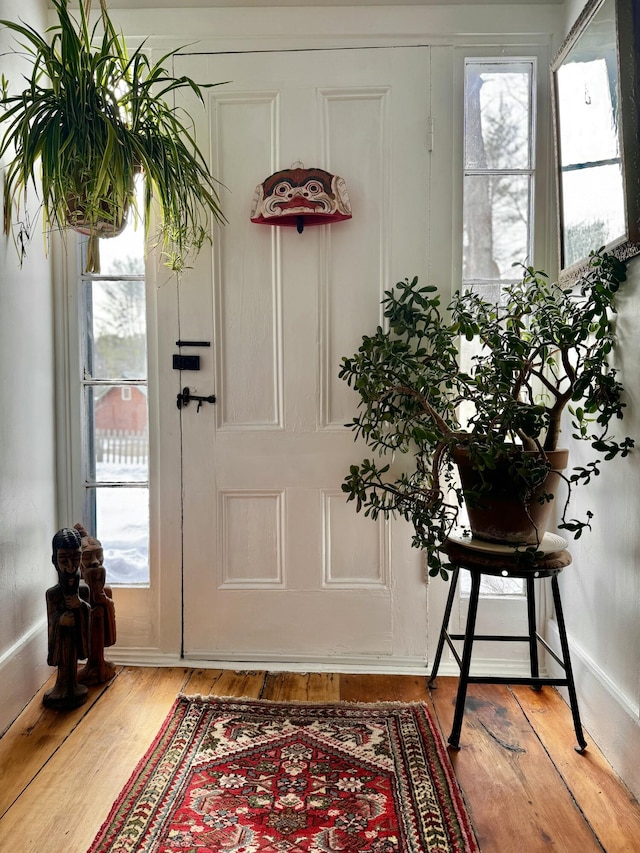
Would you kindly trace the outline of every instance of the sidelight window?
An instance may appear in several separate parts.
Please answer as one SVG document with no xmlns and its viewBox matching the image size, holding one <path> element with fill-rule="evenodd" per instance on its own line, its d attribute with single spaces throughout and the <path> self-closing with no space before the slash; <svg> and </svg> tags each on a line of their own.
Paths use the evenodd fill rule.
<svg viewBox="0 0 640 853">
<path fill-rule="evenodd" d="M 521 265 L 532 263 L 533 247 L 535 154 L 535 64 L 533 59 L 474 59 L 465 60 L 464 83 L 463 259 L 462 284 L 464 290 L 474 290 L 490 301 L 499 301 L 504 287 L 520 277 Z M 484 577 L 481 591 L 486 595 L 520 595 L 523 591 L 521 580 Z M 468 366 L 474 353 L 471 342 L 463 340 L 461 344 L 461 361 Z M 462 591 L 468 593 L 468 579 L 463 572 Z"/>
<path fill-rule="evenodd" d="M 147 338 L 143 227 L 131 216 L 126 228 L 118 237 L 100 240 L 101 274 L 82 274 L 80 284 L 82 359 L 82 399 L 84 494 L 83 524 L 103 543 L 107 580 L 110 584 L 145 585 L 149 583 L 149 427 L 147 385 Z"/>
<path fill-rule="evenodd" d="M 466 288 L 480 289 L 487 296 L 498 299 L 502 286 L 520 277 L 517 265 L 531 263 L 533 238 L 534 144 L 534 61 L 513 59 L 489 60 L 467 59 L 465 63 L 464 98 L 463 263 L 463 283 Z"/>
</svg>

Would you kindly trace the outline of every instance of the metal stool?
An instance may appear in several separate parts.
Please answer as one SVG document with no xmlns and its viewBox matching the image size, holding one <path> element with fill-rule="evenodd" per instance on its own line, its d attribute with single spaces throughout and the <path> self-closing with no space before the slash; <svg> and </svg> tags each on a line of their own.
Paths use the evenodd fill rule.
<svg viewBox="0 0 640 853">
<path fill-rule="evenodd" d="M 463 534 L 454 534 L 448 540 L 444 549 L 453 567 L 446 607 L 432 670 L 428 684 L 432 686 L 437 674 L 445 642 L 448 644 L 460 668 L 460 675 L 453 724 L 448 743 L 454 748 L 458 748 L 465 706 L 467 687 L 469 683 L 528 684 L 538 691 L 544 685 L 567 686 L 577 741 L 576 751 L 581 752 L 587 747 L 581 724 L 557 576 L 571 561 L 571 556 L 566 549 L 567 541 L 556 535 L 546 534 L 537 550 L 543 554 L 537 559 L 534 568 L 518 563 L 514 548 L 477 540 Z M 475 635 L 475 626 L 482 575 L 524 579 L 526 584 L 528 635 Z M 506 642 L 527 642 L 529 646 L 531 677 L 470 676 L 469 671 L 474 640 Z M 550 578 L 562 653 L 561 659 L 537 632 L 534 581 L 541 578 Z M 465 634 L 450 634 L 448 627 L 455 596 L 460 568 L 468 570 L 471 577 L 471 589 Z M 539 677 L 538 641 L 564 670 L 565 678 Z M 452 640 L 464 640 L 461 659 Z"/>
</svg>

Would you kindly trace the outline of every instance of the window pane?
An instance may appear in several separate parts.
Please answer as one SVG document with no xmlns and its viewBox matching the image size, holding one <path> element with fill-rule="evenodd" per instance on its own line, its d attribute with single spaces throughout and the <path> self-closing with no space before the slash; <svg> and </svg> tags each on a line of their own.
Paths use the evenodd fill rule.
<svg viewBox="0 0 640 853">
<path fill-rule="evenodd" d="M 93 436 L 89 478 L 101 482 L 146 482 L 148 478 L 148 433 L 147 388 L 138 386 L 100 385 L 87 387 L 88 402 L 87 409 L 90 420 L 87 433 Z"/>
<path fill-rule="evenodd" d="M 134 207 L 129 210 L 126 229 L 117 237 L 100 239 L 100 269 L 101 275 L 144 275 L 145 242 L 143 222 L 137 216 Z M 137 189 L 138 209 L 142 211 L 142 198 L 143 182 L 140 177 L 137 181 Z"/>
<path fill-rule="evenodd" d="M 607 62 L 603 58 L 588 61 L 569 62 L 562 65 L 557 74 L 559 113 L 564 119 L 560 125 L 560 143 L 563 167 L 604 160 L 620 159 L 617 120 L 617 70 L 615 63 Z M 610 34 L 611 44 L 615 43 L 615 30 Z M 584 127 L 589 127 L 592 132 L 585 134 Z"/>
<path fill-rule="evenodd" d="M 465 92 L 465 165 L 467 169 L 512 170 L 531 169 L 531 142 L 530 137 L 531 117 L 532 63 L 510 63 L 508 67 L 498 64 L 468 63 L 466 67 Z"/>
<path fill-rule="evenodd" d="M 84 514 L 88 526 L 103 543 L 108 581 L 113 584 L 149 584 L 149 495 L 147 373 L 146 335 L 145 244 L 143 224 L 133 207 L 129 212 L 126 229 L 118 237 L 100 240 L 101 275 L 83 275 L 81 282 L 84 309 L 83 336 L 84 436 L 85 499 Z M 137 185 L 140 210 L 142 180 Z"/>
<path fill-rule="evenodd" d="M 481 579 L 480 588 L 480 594 L 483 596 L 504 596 L 508 595 L 517 596 L 525 596 L 524 583 L 523 579 L 498 577 L 483 575 Z M 471 580 L 468 571 L 463 571 L 460 576 L 460 592 L 461 596 L 469 597 L 471 592 Z"/>
<path fill-rule="evenodd" d="M 136 228 L 127 229 L 118 237 L 100 240 L 100 275 L 144 275 L 144 237 L 142 225 L 138 224 Z"/>
<path fill-rule="evenodd" d="M 563 203 L 563 230 L 564 266 L 566 267 L 588 256 L 590 251 L 599 246 L 603 246 L 626 233 L 625 210 L 621 165 L 618 163 L 562 172 Z"/>
<path fill-rule="evenodd" d="M 529 254 L 529 236 L 531 177 L 522 175 L 466 176 L 464 186 L 464 212 L 463 276 L 464 280 L 518 278 L 512 267 L 514 263 L 527 263 Z"/>
<path fill-rule="evenodd" d="M 95 488 L 96 516 L 96 535 L 103 545 L 107 582 L 114 584 L 145 584 L 149 582 L 149 494 L 147 488 L 105 488 Z"/>
<path fill-rule="evenodd" d="M 86 293 L 87 321 L 89 327 L 85 368 L 88 376 L 97 379 L 123 378 L 128 379 L 145 379 L 147 374 L 146 339 L 146 304 L 145 285 L 143 281 L 94 281 L 85 282 Z"/>
<path fill-rule="evenodd" d="M 474 292 L 483 299 L 494 304 L 504 304 L 505 300 L 504 291 L 504 282 L 498 281 L 491 281 L 487 282 L 479 282 L 467 283 L 464 287 L 464 291 L 470 291 Z"/>
</svg>

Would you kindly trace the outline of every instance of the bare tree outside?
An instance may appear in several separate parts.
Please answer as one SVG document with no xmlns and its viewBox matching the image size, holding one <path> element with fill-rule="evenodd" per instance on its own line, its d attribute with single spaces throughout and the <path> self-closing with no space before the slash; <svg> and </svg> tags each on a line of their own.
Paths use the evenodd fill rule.
<svg viewBox="0 0 640 853">
<path fill-rule="evenodd" d="M 469 61 L 466 66 L 465 83 L 465 148 L 463 280 L 488 282 L 513 278 L 512 264 L 529 261 L 532 178 L 531 101 L 532 63 L 523 61 L 503 64 Z"/>
<path fill-rule="evenodd" d="M 492 279 L 499 278 L 499 270 L 494 260 L 492 211 L 490 182 L 481 178 L 466 179 L 464 187 L 464 208 L 465 248 L 463 278 L 467 280 L 472 279 Z M 471 159 L 476 169 L 488 169 L 485 141 L 482 126 L 482 113 L 480 95 L 484 82 L 482 73 L 473 67 L 467 73 L 465 97 L 465 160 Z"/>
<path fill-rule="evenodd" d="M 120 280 L 106 281 L 93 281 L 90 285 L 92 289 L 93 317 L 93 357 L 92 372 L 95 377 L 105 378 L 139 379 L 146 377 L 147 370 L 146 357 L 146 307 L 145 284 L 143 280 L 128 280 L 124 277 L 137 274 L 138 264 L 135 258 L 128 257 L 113 263 L 109 274 L 124 276 Z"/>
</svg>

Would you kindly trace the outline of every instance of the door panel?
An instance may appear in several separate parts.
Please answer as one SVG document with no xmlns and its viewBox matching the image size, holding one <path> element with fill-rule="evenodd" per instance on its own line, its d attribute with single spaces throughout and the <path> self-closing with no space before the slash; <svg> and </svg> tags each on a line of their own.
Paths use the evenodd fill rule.
<svg viewBox="0 0 640 853">
<path fill-rule="evenodd" d="M 397 279 L 426 270 L 429 165 L 425 131 L 429 105 L 429 51 L 421 48 L 180 57 L 178 70 L 200 80 L 231 80 L 227 85 L 209 91 L 208 110 L 199 114 L 198 141 L 210 147 L 213 169 L 223 185 L 222 202 L 229 223 L 217 231 L 211 253 L 204 252 L 179 283 L 179 338 L 211 341 L 211 347 L 201 349 L 201 371 L 180 377 L 197 394 L 217 394 L 216 406 L 191 404 L 181 410 L 183 481 L 184 656 L 195 659 L 402 662 L 423 662 L 426 654 L 426 592 L 420 558 L 404 525 L 363 518 L 345 501 L 339 488 L 349 466 L 367 454 L 343 425 L 356 414 L 356 395 L 337 377 L 340 358 L 357 350 L 361 337 L 381 323 L 381 294 Z M 248 216 L 255 186 L 273 172 L 297 162 L 329 169 L 345 178 L 353 207 L 353 220 L 335 225 L 296 230 L 252 224 Z"/>
</svg>

